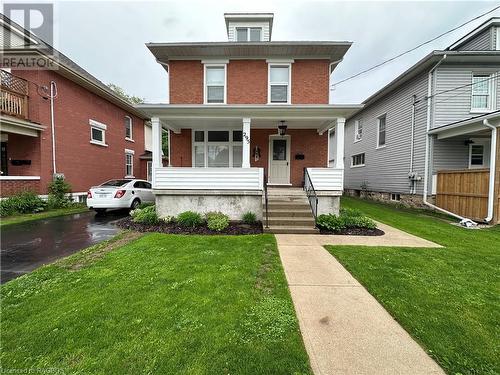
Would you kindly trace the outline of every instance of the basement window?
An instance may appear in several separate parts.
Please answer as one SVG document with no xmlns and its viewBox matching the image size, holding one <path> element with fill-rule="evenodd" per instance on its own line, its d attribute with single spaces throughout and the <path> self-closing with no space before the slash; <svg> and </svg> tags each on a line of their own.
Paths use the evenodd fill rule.
<svg viewBox="0 0 500 375">
<path fill-rule="evenodd" d="M 351 159 L 351 167 L 360 167 L 365 166 L 365 153 L 360 153 L 362 154 L 357 154 L 352 156 Z"/>
<path fill-rule="evenodd" d="M 391 193 L 391 201 L 400 201 L 401 198 L 399 193 Z"/>
</svg>

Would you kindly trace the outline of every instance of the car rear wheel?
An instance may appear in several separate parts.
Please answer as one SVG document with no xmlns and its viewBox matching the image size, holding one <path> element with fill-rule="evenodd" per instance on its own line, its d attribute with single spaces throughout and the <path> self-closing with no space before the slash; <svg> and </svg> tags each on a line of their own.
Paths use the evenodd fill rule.
<svg viewBox="0 0 500 375">
<path fill-rule="evenodd" d="M 141 202 L 139 199 L 135 199 L 132 203 L 131 205 L 131 209 L 133 210 L 138 208 Z"/>
</svg>

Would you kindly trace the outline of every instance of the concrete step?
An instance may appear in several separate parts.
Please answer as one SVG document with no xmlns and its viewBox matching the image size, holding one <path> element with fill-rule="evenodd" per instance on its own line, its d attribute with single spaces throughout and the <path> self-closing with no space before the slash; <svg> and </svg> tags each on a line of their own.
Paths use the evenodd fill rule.
<svg viewBox="0 0 500 375">
<path fill-rule="evenodd" d="M 303 227 L 308 226 L 313 227 L 315 226 L 315 222 L 313 218 L 313 217 L 308 218 L 286 217 L 277 217 L 279 218 L 273 217 L 275 218 L 271 217 L 269 219 L 269 226 L 294 226 Z"/>
<path fill-rule="evenodd" d="M 295 217 L 308 218 L 312 218 L 312 212 L 309 206 L 306 207 L 308 208 L 291 210 L 289 209 L 277 209 L 273 208 L 268 210 L 269 217 L 277 217 L 275 218 L 282 217 Z M 263 211 L 265 215 L 265 206 L 263 210 Z"/>
<path fill-rule="evenodd" d="M 318 234 L 319 230 L 316 228 L 307 226 L 303 227 L 297 226 L 283 226 L 279 225 L 281 226 L 268 226 L 270 227 L 266 229 L 264 225 L 264 232 L 266 233 L 281 234 Z"/>
<path fill-rule="evenodd" d="M 268 204 L 268 209 L 286 209 L 295 211 L 296 210 L 304 210 L 309 209 L 310 211 L 310 205 L 308 201 L 301 202 L 279 201 L 269 201 Z M 263 204 L 263 208 L 265 209 L 265 201 Z"/>
</svg>

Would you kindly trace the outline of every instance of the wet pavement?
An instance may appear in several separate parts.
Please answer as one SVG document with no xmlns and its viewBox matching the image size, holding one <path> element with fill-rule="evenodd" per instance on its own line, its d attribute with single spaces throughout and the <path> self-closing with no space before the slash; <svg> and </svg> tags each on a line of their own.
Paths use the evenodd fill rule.
<svg viewBox="0 0 500 375">
<path fill-rule="evenodd" d="M 41 266 L 52 262 L 87 247 L 111 238 L 121 230 L 114 225 L 115 221 L 127 215 L 126 211 L 114 211 L 103 216 L 97 215 L 93 212 L 86 212 L 78 214 L 63 216 L 7 226 L 1 229 L 1 284 L 29 272 Z"/>
</svg>

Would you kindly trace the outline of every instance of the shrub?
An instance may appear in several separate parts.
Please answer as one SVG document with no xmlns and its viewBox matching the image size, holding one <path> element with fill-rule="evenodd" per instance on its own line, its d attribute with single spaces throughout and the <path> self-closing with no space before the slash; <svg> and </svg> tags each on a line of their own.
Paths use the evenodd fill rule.
<svg viewBox="0 0 500 375">
<path fill-rule="evenodd" d="M 57 177 L 48 185 L 48 207 L 52 209 L 62 208 L 70 206 L 72 203 L 72 198 L 66 195 L 71 192 L 71 188 L 70 184 L 65 181 L 63 177 Z"/>
<path fill-rule="evenodd" d="M 244 213 L 242 217 L 243 222 L 247 224 L 252 224 L 256 223 L 256 217 L 255 213 L 249 211 L 249 212 Z"/>
<path fill-rule="evenodd" d="M 139 209 L 143 209 L 150 206 L 154 206 L 155 204 L 152 202 L 141 202 L 138 206 L 137 208 Z"/>
<path fill-rule="evenodd" d="M 179 225 L 186 227 L 194 227 L 199 226 L 203 224 L 203 220 L 200 214 L 196 212 L 190 211 L 186 211 L 181 213 L 177 216 L 177 221 Z"/>
<path fill-rule="evenodd" d="M 210 212 L 206 214 L 207 225 L 209 229 L 214 230 L 219 232 L 224 230 L 225 229 L 229 226 L 229 217 L 226 215 L 220 212 Z"/>
<path fill-rule="evenodd" d="M 160 220 L 156 212 L 155 206 L 153 205 L 154 206 L 149 206 L 142 209 L 137 209 L 130 212 L 134 222 L 137 223 L 152 225 L 157 224 Z"/>
<path fill-rule="evenodd" d="M 23 214 L 34 213 L 44 211 L 47 207 L 47 202 L 42 199 L 32 192 L 23 192 L 0 201 L 0 216 L 3 217 L 12 215 L 17 214 Z"/>
<path fill-rule="evenodd" d="M 376 224 L 373 220 L 363 215 L 359 210 L 345 209 L 341 209 L 340 215 L 328 214 L 319 215 L 316 223 L 319 228 L 330 231 L 340 231 L 344 229 L 351 228 L 355 228 L 376 229 Z"/>
</svg>

